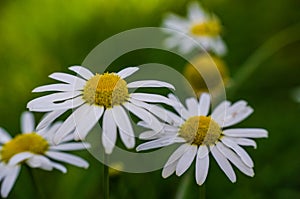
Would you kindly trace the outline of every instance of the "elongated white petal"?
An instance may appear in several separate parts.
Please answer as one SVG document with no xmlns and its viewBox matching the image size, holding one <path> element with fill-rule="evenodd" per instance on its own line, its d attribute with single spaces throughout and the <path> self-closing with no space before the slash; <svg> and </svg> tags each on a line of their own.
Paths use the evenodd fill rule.
<svg viewBox="0 0 300 199">
<path fill-rule="evenodd" d="M 253 140 L 245 138 L 233 138 L 233 137 L 230 139 L 239 145 L 246 146 L 251 146 L 255 148 L 256 149 L 257 147 L 256 142 Z"/>
<path fill-rule="evenodd" d="M 58 145 L 50 146 L 50 150 L 65 151 L 69 151 L 80 150 L 90 148 L 90 144 L 86 142 L 74 143 L 75 142 L 71 143 L 66 143 Z"/>
<path fill-rule="evenodd" d="M 231 182 L 236 182 L 236 176 L 232 167 L 229 162 L 225 157 L 217 148 L 218 147 L 214 147 L 212 148 L 211 149 L 212 155 L 213 155 L 216 161 L 220 167 L 224 172 L 228 178 L 229 178 Z"/>
<path fill-rule="evenodd" d="M 142 120 L 143 121 L 147 122 L 151 127 L 154 131 L 159 132 L 163 129 L 163 124 L 155 117 L 147 111 L 146 110 L 134 105 L 130 103 L 125 103 L 124 106 L 127 109 L 132 113 Z"/>
<path fill-rule="evenodd" d="M 223 131 L 223 135 L 224 134 L 228 136 L 235 137 L 240 137 L 257 138 L 264 138 L 268 137 L 268 133 L 267 130 L 259 128 L 237 128 L 233 129 L 228 129 Z"/>
<path fill-rule="evenodd" d="M 78 90 L 82 90 L 84 88 L 80 86 L 73 84 L 75 85 L 67 84 L 49 84 L 51 85 L 46 85 L 38 87 L 31 91 L 35 93 L 37 92 L 41 92 L 56 91 L 66 92 L 70 92 Z"/>
<path fill-rule="evenodd" d="M 87 135 L 90 131 L 100 119 L 104 111 L 104 108 L 99 106 L 94 106 L 87 104 L 82 105 L 84 106 L 86 110 L 84 114 L 85 115 L 74 114 L 75 117 L 74 118 L 76 126 L 74 134 L 74 139 L 77 140 L 84 140 Z"/>
<path fill-rule="evenodd" d="M 224 126 L 223 125 L 225 118 L 226 113 L 231 104 L 229 101 L 224 101 L 218 105 L 213 111 L 211 116 L 213 120 L 217 122 L 220 126 Z"/>
<path fill-rule="evenodd" d="M 252 108 L 246 106 L 246 104 L 247 102 L 240 100 L 242 101 L 239 101 L 234 104 L 229 108 L 227 113 L 225 119 L 223 126 L 223 127 L 227 127 L 238 123 L 242 121 L 246 118 L 251 114 L 252 114 L 253 110 Z"/>
<path fill-rule="evenodd" d="M 105 151 L 105 153 L 110 154 L 111 154 L 115 145 L 117 137 L 117 126 L 114 120 L 113 113 L 111 109 L 107 109 L 104 113 L 103 120 L 103 124 L 102 139 L 102 143 L 104 147 Z"/>
<path fill-rule="evenodd" d="M 210 98 L 209 94 L 205 93 L 203 93 L 200 98 L 199 101 L 198 111 L 199 115 L 207 116 L 209 111 L 210 105 Z"/>
<path fill-rule="evenodd" d="M 203 21 L 206 20 L 206 15 L 202 7 L 196 2 L 192 2 L 188 4 L 188 18 L 193 21 L 198 21 L 198 23 Z"/>
<path fill-rule="evenodd" d="M 208 147 L 205 145 L 200 145 L 198 150 L 197 157 L 201 159 L 208 155 L 209 151 Z"/>
<path fill-rule="evenodd" d="M 209 155 L 207 154 L 203 156 L 203 150 L 199 150 L 201 149 L 199 148 L 197 153 L 196 160 L 196 173 L 195 175 L 197 184 L 200 185 L 202 185 L 205 181 L 208 173 L 209 165 Z"/>
<path fill-rule="evenodd" d="M 163 26 L 167 27 L 168 28 L 176 30 L 182 32 L 186 32 L 186 28 L 188 27 L 188 21 L 183 18 L 173 14 L 168 14 L 165 18 L 164 23 L 163 21 Z M 177 32 L 173 31 L 167 31 L 170 33 L 175 35 L 178 34 Z M 178 43 L 178 41 L 175 42 Z"/>
<path fill-rule="evenodd" d="M 254 176 L 254 172 L 252 168 L 247 166 L 246 164 L 242 162 L 242 161 L 238 155 L 233 152 L 233 151 L 226 147 L 223 143 L 219 142 L 218 142 L 216 146 L 218 147 L 219 151 L 235 165 L 240 171 L 247 175 L 252 177 Z"/>
<path fill-rule="evenodd" d="M 171 175 L 175 172 L 176 168 L 176 167 L 178 160 L 173 162 L 172 163 L 167 165 L 167 163 L 163 168 L 162 173 L 162 177 L 165 178 L 169 177 Z"/>
<path fill-rule="evenodd" d="M 55 160 L 56 160 L 70 164 L 75 166 L 84 168 L 88 168 L 89 165 L 88 162 L 87 162 L 81 158 L 77 156 L 65 153 L 51 151 L 47 151 L 49 152 L 46 152 L 46 155 L 51 158 Z"/>
<path fill-rule="evenodd" d="M 67 169 L 62 165 L 58 163 L 52 162 L 51 163 L 53 167 L 54 168 L 62 172 L 62 173 L 66 173 L 67 171 Z"/>
<path fill-rule="evenodd" d="M 29 152 L 21 152 L 23 153 L 19 153 L 10 158 L 9 163 L 8 161 L 8 165 L 13 166 L 11 165 L 15 165 L 27 159 L 31 158 L 34 154 Z"/>
<path fill-rule="evenodd" d="M 20 170 L 20 166 L 18 165 L 16 166 L 15 166 L 9 169 L 9 173 L 7 175 L 4 179 L 1 186 L 1 196 L 5 198 L 7 197 L 13 186 L 19 174 Z"/>
<path fill-rule="evenodd" d="M 11 140 L 11 136 L 6 132 L 6 130 L 0 127 L 0 143 L 5 143 Z"/>
<path fill-rule="evenodd" d="M 33 155 L 33 156 L 26 161 L 26 162 L 30 167 L 35 168 L 39 168 L 45 170 L 51 171 L 53 168 L 53 167 L 49 159 L 41 155 Z"/>
<path fill-rule="evenodd" d="M 123 142 L 127 148 L 133 148 L 135 145 L 135 139 L 134 134 L 131 123 L 127 114 L 122 106 L 114 106 L 112 110 L 114 119 L 118 127 L 121 138 Z"/>
<path fill-rule="evenodd" d="M 198 115 L 198 104 L 196 99 L 192 97 L 193 98 L 187 98 L 186 100 L 186 104 L 188 111 L 190 114 L 190 116 L 194 116 Z"/>
<path fill-rule="evenodd" d="M 81 78 L 77 77 L 76 76 L 64 73 L 56 72 L 58 73 L 52 73 L 49 77 L 56 80 L 67 83 L 74 85 L 76 86 L 74 87 L 84 87 L 86 82 L 86 81 Z"/>
<path fill-rule="evenodd" d="M 140 145 L 135 149 L 138 151 L 142 151 L 152 149 L 163 147 L 170 145 L 174 143 L 175 136 L 171 137 L 165 137 L 154 140 L 144 143 Z"/>
<path fill-rule="evenodd" d="M 137 67 L 128 67 L 118 72 L 117 74 L 123 79 L 131 75 L 140 69 Z"/>
<path fill-rule="evenodd" d="M 168 96 L 170 100 L 171 100 L 173 105 L 172 106 L 176 111 L 182 118 L 187 119 L 193 115 L 191 114 L 190 114 L 188 110 L 184 107 L 178 98 L 172 94 L 169 94 Z"/>
<path fill-rule="evenodd" d="M 194 159 L 197 153 L 197 146 L 195 145 L 190 145 L 186 152 L 182 155 L 177 164 L 176 169 L 176 174 L 177 176 L 181 176 L 190 166 Z"/>
<path fill-rule="evenodd" d="M 35 122 L 33 114 L 29 112 L 24 112 L 23 114 L 22 112 L 21 119 L 21 129 L 22 133 L 32 133 L 34 131 L 35 127 Z"/>
<path fill-rule="evenodd" d="M 69 67 L 69 70 L 71 70 L 75 72 L 87 80 L 88 80 L 94 76 L 94 74 L 89 70 L 88 69 L 81 66 L 73 66 Z"/>
<path fill-rule="evenodd" d="M 130 97 L 133 97 L 131 98 L 145 102 L 162 103 L 172 106 L 172 101 L 165 97 L 161 95 L 156 94 L 142 93 L 134 93 L 130 94 Z"/>
<path fill-rule="evenodd" d="M 224 144 L 232 149 L 240 156 L 242 160 L 247 166 L 252 167 L 254 166 L 253 160 L 251 158 L 245 150 L 241 147 L 232 141 L 228 137 L 224 136 L 221 140 Z"/>
<path fill-rule="evenodd" d="M 37 126 L 36 129 L 38 131 L 48 126 L 56 119 L 68 110 L 66 109 L 61 109 L 53 111 L 52 111 L 46 114 L 41 120 Z"/>
<path fill-rule="evenodd" d="M 128 89 L 129 88 L 133 88 L 148 87 L 164 87 L 169 88 L 175 90 L 174 86 L 166 82 L 155 80 L 142 80 L 140 81 L 135 81 L 127 84 Z"/>
</svg>

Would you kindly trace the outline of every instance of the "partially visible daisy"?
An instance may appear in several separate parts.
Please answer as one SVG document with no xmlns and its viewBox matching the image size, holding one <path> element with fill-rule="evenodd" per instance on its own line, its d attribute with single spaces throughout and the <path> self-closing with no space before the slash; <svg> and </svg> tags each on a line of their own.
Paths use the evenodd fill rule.
<svg viewBox="0 0 300 199">
<path fill-rule="evenodd" d="M 27 106 L 31 111 L 44 112 L 50 112 L 41 122 L 38 128 L 42 128 L 54 120 L 69 109 L 75 109 L 73 113 L 69 116 L 58 130 L 54 138 L 54 142 L 58 143 L 75 129 L 74 140 L 85 139 L 88 133 L 103 116 L 102 123 L 102 142 L 107 154 L 111 154 L 116 143 L 117 133 L 117 128 L 124 145 L 128 148 L 133 148 L 135 145 L 135 138 L 131 122 L 126 110 L 132 113 L 142 120 L 150 122 L 155 130 L 160 131 L 162 127 L 159 121 L 142 106 L 143 102 L 156 102 L 160 103 L 171 104 L 171 100 L 161 95 L 145 93 L 134 93 L 129 90 L 144 87 L 164 87 L 174 89 L 172 85 L 165 82 L 154 80 L 148 80 L 136 81 L 128 83 L 125 79 L 140 69 L 137 67 L 129 67 L 122 70 L 117 73 L 112 73 L 94 74 L 86 68 L 79 66 L 73 66 L 68 68 L 82 77 L 79 77 L 64 73 L 54 73 L 49 76 L 50 78 L 64 82 L 59 84 L 54 84 L 38 87 L 32 91 L 35 92 L 56 91 L 56 93 L 47 95 L 30 101 Z"/>
<path fill-rule="evenodd" d="M 190 166 L 196 157 L 196 170 L 195 177 L 198 185 L 202 185 L 206 179 L 209 167 L 209 154 L 210 152 L 218 164 L 232 183 L 236 181 L 236 176 L 234 171 L 230 162 L 237 167 L 240 171 L 249 176 L 254 176 L 253 166 L 254 166 L 252 159 L 248 154 L 241 146 L 252 146 L 256 149 L 256 142 L 250 138 L 260 138 L 267 137 L 268 133 L 265 129 L 255 128 L 226 128 L 242 121 L 252 113 L 253 109 L 249 107 L 245 101 L 239 101 L 231 105 L 230 101 L 224 101 L 215 108 L 211 115 L 208 115 L 210 104 L 210 96 L 206 93 L 201 95 L 199 102 L 194 98 L 188 98 L 186 101 L 186 109 L 175 96 L 171 95 L 169 97 L 176 101 L 174 108 L 180 115 L 171 125 L 166 125 L 164 131 L 160 134 L 150 130 L 141 134 L 142 139 L 155 139 L 137 146 L 137 151 L 147 150 L 170 145 L 174 143 L 182 143 L 178 149 L 170 156 L 162 171 L 162 176 L 165 178 L 176 172 L 176 175 L 181 176 Z M 144 122 L 139 123 L 146 127 L 151 128 L 151 126 Z"/>
<path fill-rule="evenodd" d="M 221 30 L 221 25 L 219 20 L 216 15 L 205 12 L 203 8 L 196 2 L 193 2 L 188 5 L 188 9 L 187 18 L 183 18 L 174 14 L 167 15 L 163 22 L 163 27 L 175 30 L 185 34 L 193 39 L 197 42 L 206 50 L 211 51 L 219 55 L 224 55 L 227 50 L 225 45 L 223 41 L 220 36 Z M 188 38 L 174 31 L 169 31 L 170 35 L 165 43 L 167 47 L 172 48 L 177 46 L 182 53 L 189 53 L 197 47 L 190 38 Z"/>
<path fill-rule="evenodd" d="M 54 161 L 60 161 L 79 167 L 88 168 L 89 164 L 81 158 L 61 151 L 71 151 L 85 149 L 91 146 L 87 143 L 68 142 L 73 138 L 69 136 L 65 138 L 61 144 L 57 145 L 53 145 L 52 141 L 55 131 L 60 127 L 61 123 L 57 122 L 53 126 L 47 127 L 40 131 L 35 131 L 35 122 L 32 114 L 28 112 L 24 112 L 21 117 L 21 127 L 22 133 L 13 138 L 2 128 L 0 128 L 0 181 L 2 181 L 1 190 L 1 197 L 7 197 L 13 186 L 19 174 L 22 164 L 26 164 L 32 168 L 38 168 L 50 171 L 54 169 L 60 170 L 61 172 L 66 173 L 67 169 L 62 165 Z"/>
</svg>

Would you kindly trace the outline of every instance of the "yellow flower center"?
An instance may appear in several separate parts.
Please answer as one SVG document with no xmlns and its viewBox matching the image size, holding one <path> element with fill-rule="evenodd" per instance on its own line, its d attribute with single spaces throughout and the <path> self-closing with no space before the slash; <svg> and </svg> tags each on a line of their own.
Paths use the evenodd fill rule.
<svg viewBox="0 0 300 199">
<path fill-rule="evenodd" d="M 209 36 L 214 37 L 219 35 L 221 31 L 221 26 L 218 20 L 214 19 L 214 20 L 202 22 L 200 23 L 196 23 L 191 26 L 190 31 L 193 35 L 200 36 Z"/>
<path fill-rule="evenodd" d="M 83 93 L 83 98 L 87 103 L 96 105 L 103 106 L 106 108 L 110 108 L 114 106 L 115 105 L 119 105 L 127 101 L 129 96 L 127 85 L 126 81 L 116 74 L 112 73 L 105 73 L 103 74 L 96 74 L 95 76 L 88 80 L 84 88 Z"/>
<path fill-rule="evenodd" d="M 16 136 L 15 138 L 4 144 L 2 149 L 0 153 L 1 155 L 1 160 L 7 163 L 10 159 L 10 158 L 19 153 L 24 152 L 30 152 L 36 154 L 43 154 L 48 150 L 49 146 L 48 142 L 41 136 L 40 135 L 33 132 L 31 133 L 27 134 L 21 134 Z"/>
<path fill-rule="evenodd" d="M 198 146 L 203 144 L 206 145 L 211 145 L 215 143 L 220 137 L 222 133 L 222 131 L 219 125 L 215 121 L 210 118 L 212 117 L 200 116 L 194 116 L 192 117 L 191 117 L 180 127 L 179 134 L 182 137 L 188 142 L 192 144 L 198 145 Z"/>
</svg>

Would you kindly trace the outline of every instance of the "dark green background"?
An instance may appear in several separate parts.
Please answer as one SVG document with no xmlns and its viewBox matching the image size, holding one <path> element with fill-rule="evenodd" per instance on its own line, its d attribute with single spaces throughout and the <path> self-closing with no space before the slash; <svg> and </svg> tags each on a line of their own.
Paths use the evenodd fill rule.
<svg viewBox="0 0 300 199">
<path fill-rule="evenodd" d="M 183 15 L 186 11 L 187 0 L 129 0 L 125 1 L 119 0 L 73 0 L 69 1 L 57 0 L 16 0 L 12 1 L 2 0 L 0 4 L 0 75 L 0 125 L 13 134 L 19 133 L 19 116 L 25 109 L 27 101 L 39 95 L 30 93 L 32 89 L 38 86 L 52 82 L 47 76 L 54 71 L 67 71 L 68 66 L 81 63 L 89 52 L 102 41 L 115 34 L 128 29 L 147 26 L 159 26 L 165 12 L 170 11 Z M 255 163 L 255 178 L 249 178 L 237 171 L 238 182 L 232 185 L 213 160 L 211 165 L 206 185 L 206 192 L 207 198 L 241 198 L 245 199 L 276 198 L 300 198 L 300 160 L 299 156 L 300 146 L 299 142 L 300 138 L 300 105 L 293 101 L 291 97 L 291 90 L 300 85 L 300 61 L 299 57 L 300 47 L 300 42 L 296 42 L 283 48 L 261 64 L 259 69 L 246 80 L 231 100 L 246 99 L 255 110 L 254 114 L 244 122 L 236 126 L 251 127 L 263 127 L 269 131 L 269 139 L 257 140 L 258 150 L 247 149 Z M 300 0 L 255 0 L 251 1 L 243 0 L 203 0 L 203 5 L 218 15 L 223 23 L 224 29 L 223 37 L 228 46 L 228 54 L 225 58 L 234 79 L 238 75 L 239 68 L 252 53 L 269 38 L 280 31 L 294 24 L 300 23 Z M 34 170 L 34 175 L 40 189 L 41 194 L 46 198 L 102 198 L 102 165 L 87 152 L 80 152 L 90 163 L 90 167 L 87 171 L 70 166 L 67 174 L 63 175 L 57 171 L 50 172 L 38 170 Z M 178 177 L 174 175 L 167 179 L 162 179 L 160 170 L 152 173 L 138 174 L 123 173 L 111 179 L 111 198 L 174 198 L 179 185 L 184 177 Z M 38 198 L 37 191 L 30 181 L 28 172 L 24 167 L 8 198 Z M 199 198 L 199 188 L 192 178 L 186 198 Z M 143 56 L 139 60 L 127 59 L 123 65 L 132 65 L 143 62 Z M 149 57 L 145 56 L 145 62 L 152 61 Z M 179 71 L 184 66 L 174 65 Z M 164 63 L 164 56 L 159 56 Z M 38 119 L 42 114 L 36 114 Z"/>
</svg>

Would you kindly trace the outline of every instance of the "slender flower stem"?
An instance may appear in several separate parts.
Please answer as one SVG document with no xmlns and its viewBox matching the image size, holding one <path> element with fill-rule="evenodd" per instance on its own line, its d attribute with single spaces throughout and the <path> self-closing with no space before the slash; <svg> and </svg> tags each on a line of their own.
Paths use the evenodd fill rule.
<svg viewBox="0 0 300 199">
<path fill-rule="evenodd" d="M 36 194 L 37 198 L 39 198 L 44 199 L 45 197 L 42 190 L 41 189 L 41 188 L 36 179 L 32 170 L 32 168 L 30 168 L 30 167 L 26 165 L 25 167 L 27 168 L 30 178 L 35 189 L 35 191 L 34 191 Z"/>
<path fill-rule="evenodd" d="M 186 174 L 178 187 L 178 189 L 176 193 L 175 199 L 180 199 L 187 198 L 187 194 L 189 185 L 190 185 L 191 179 L 192 174 L 191 169 Z"/>
<path fill-rule="evenodd" d="M 104 169 L 103 182 L 104 198 L 105 199 L 109 199 L 109 167 L 107 166 L 108 162 L 108 155 L 104 153 L 104 165 L 103 163 Z"/>
<path fill-rule="evenodd" d="M 199 197 L 200 195 L 199 199 L 205 199 L 206 197 L 206 190 L 205 183 L 203 184 L 199 187 Z"/>
<path fill-rule="evenodd" d="M 240 87 L 255 71 L 263 62 L 269 58 L 274 54 L 284 47 L 297 41 L 300 41 L 300 23 L 297 24 L 289 27 L 279 32 L 273 36 L 271 37 L 256 50 L 245 62 L 240 68 L 240 69 L 236 74 L 234 78 L 234 85 L 228 89 L 229 92 L 232 96 Z"/>
</svg>

